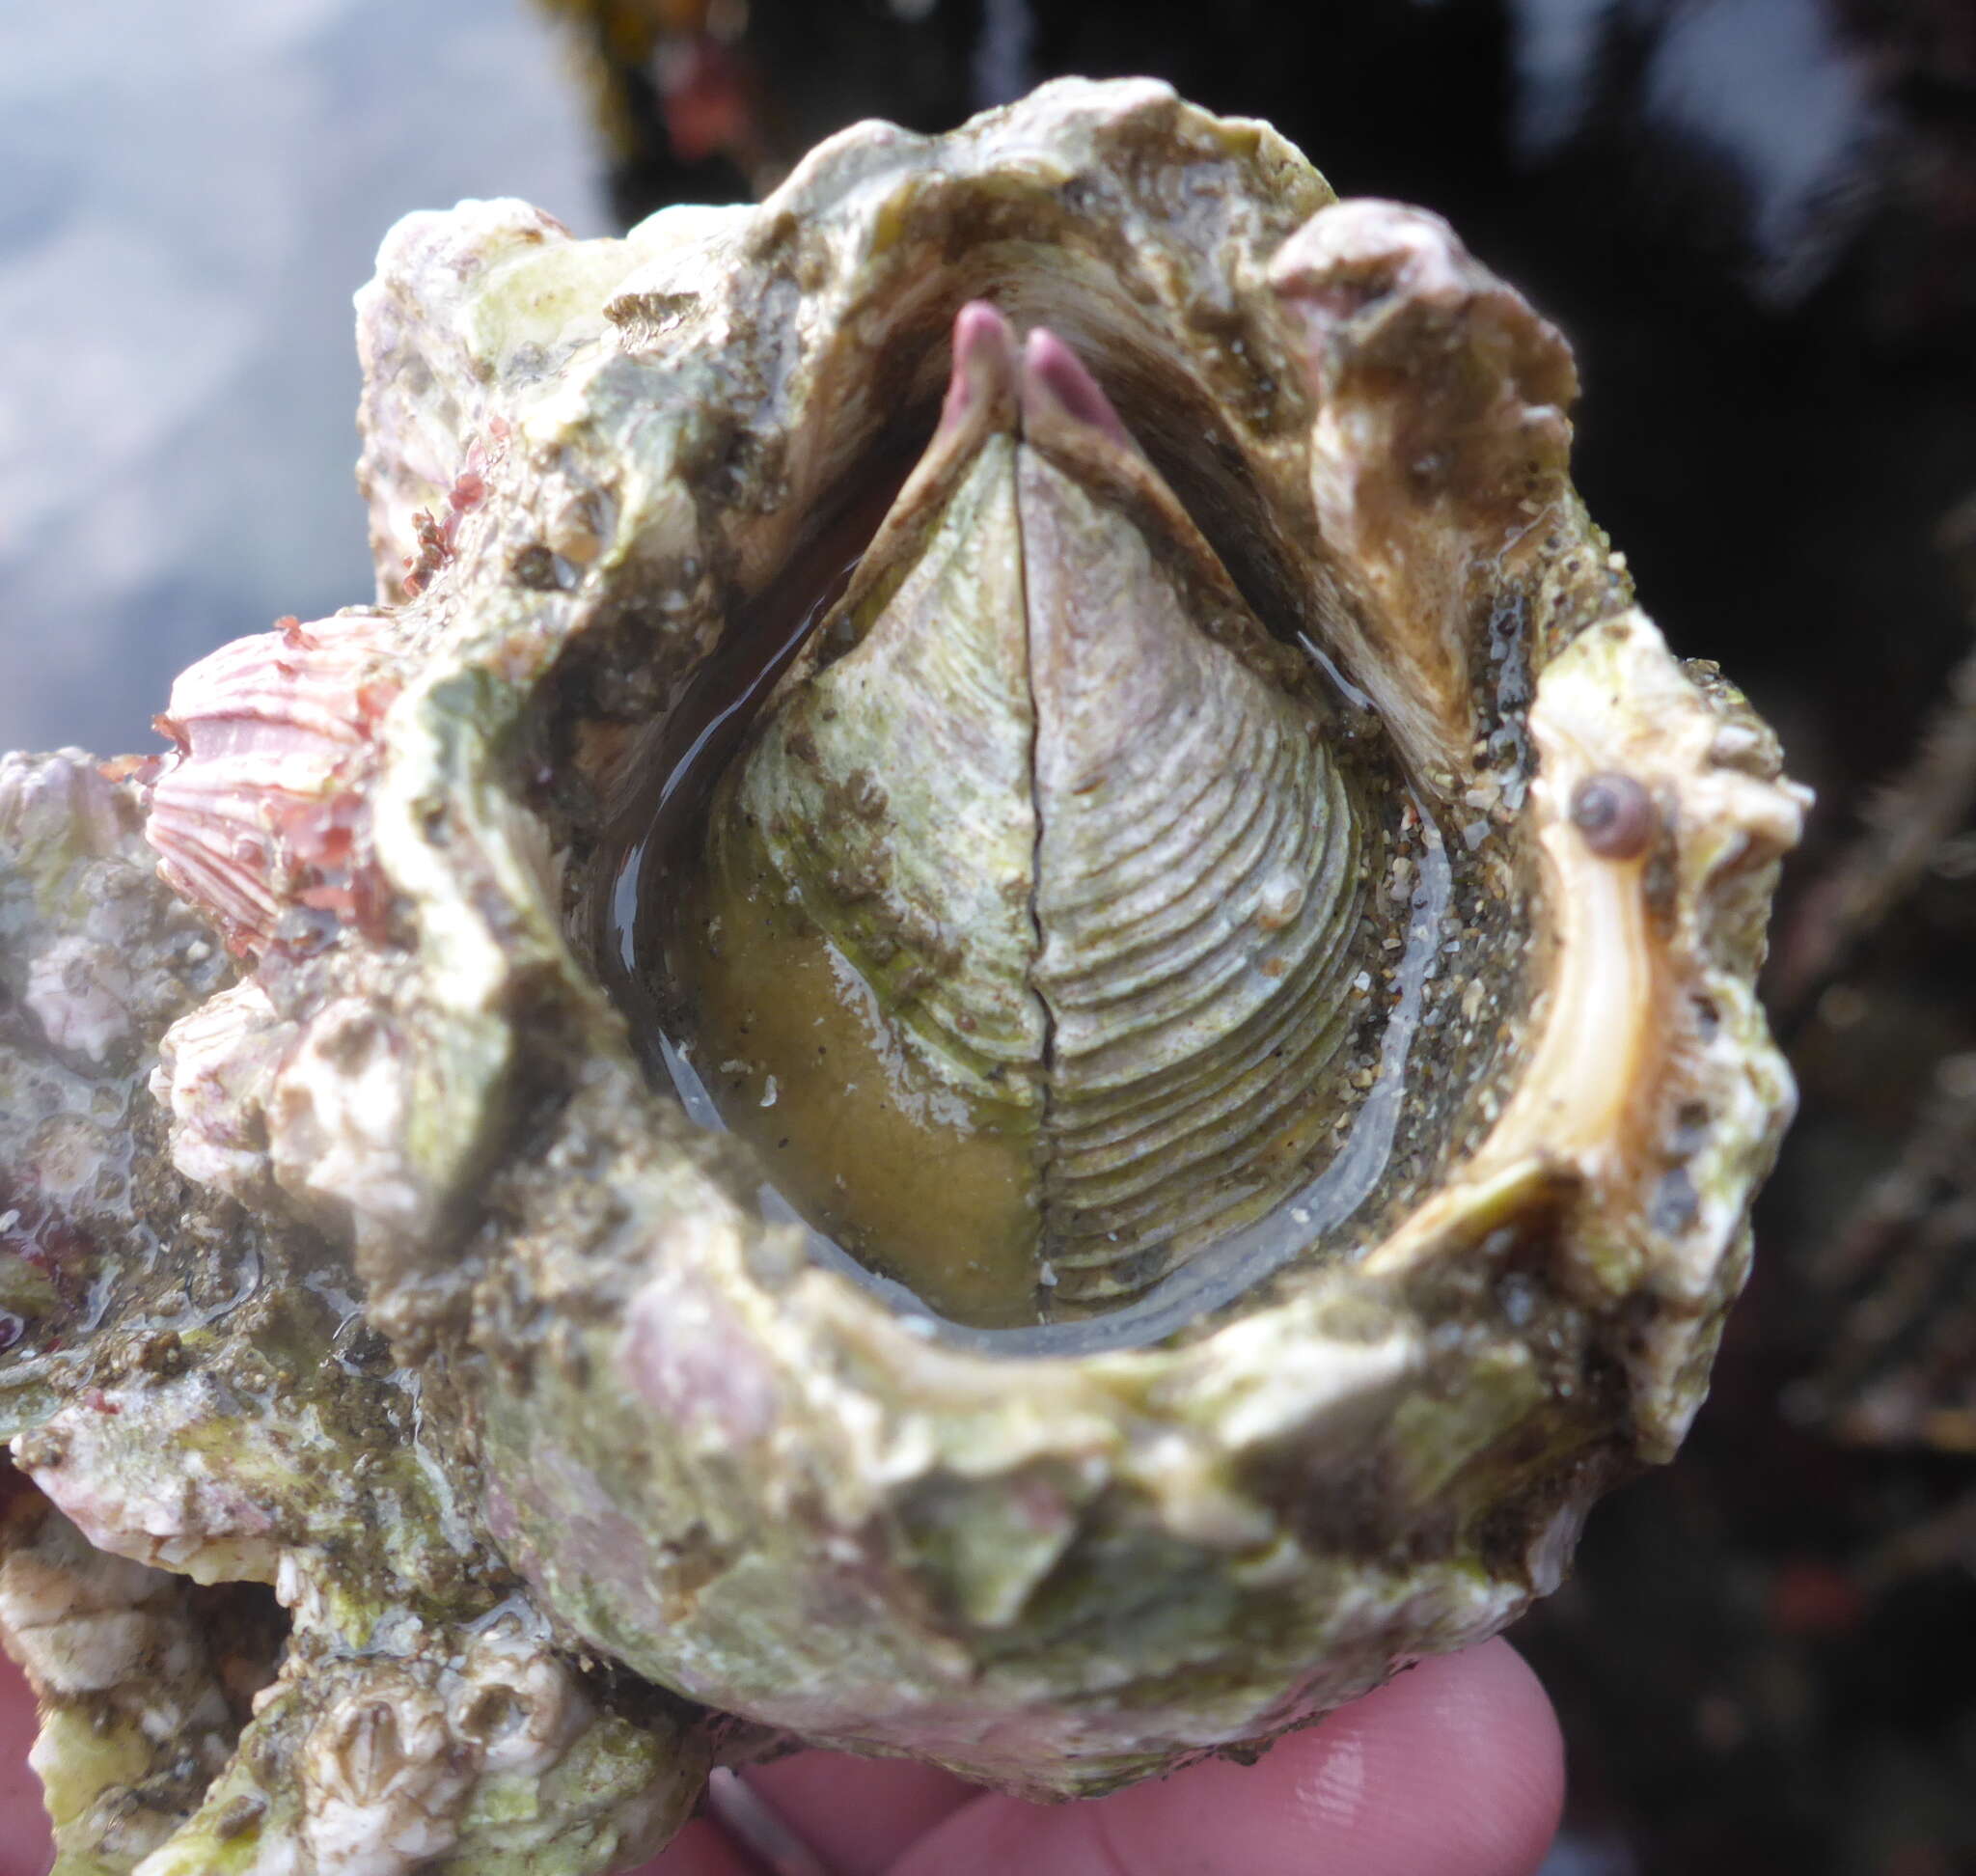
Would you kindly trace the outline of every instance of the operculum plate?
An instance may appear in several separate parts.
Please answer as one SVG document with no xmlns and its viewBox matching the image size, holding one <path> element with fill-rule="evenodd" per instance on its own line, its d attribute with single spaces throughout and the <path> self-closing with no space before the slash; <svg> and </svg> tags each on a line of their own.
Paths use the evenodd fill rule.
<svg viewBox="0 0 1976 1876">
<path fill-rule="evenodd" d="M 1041 947 L 1030 976 L 1052 1021 L 1044 1149 L 1045 1250 L 1065 1299 L 1123 1294 L 1143 1285 L 1216 1227 L 1286 1191 L 1331 1115 L 1312 1092 L 1354 1020 L 1348 981 L 1361 897 L 1360 846 L 1344 783 L 1310 704 L 1276 687 L 1189 616 L 1206 582 L 1181 583 L 1114 505 L 1030 449 L 1021 458 L 1021 502 L 1035 732 L 1034 789 L 1040 822 L 1035 906 Z M 1261 632 L 1223 592 L 1224 630 Z"/>
<path fill-rule="evenodd" d="M 803 887 L 805 902 L 901 1029 L 900 1040 L 926 1071 L 980 1109 L 1008 1107 L 1034 1119 L 1047 1025 L 1026 979 L 1036 943 L 1031 902 L 1036 828 L 1030 783 L 1032 734 L 1012 438 L 992 436 L 967 469 L 917 563 L 888 597 L 856 650 L 796 686 L 741 778 L 732 806 L 759 838 L 781 876 Z"/>
<path fill-rule="evenodd" d="M 691 909 L 685 984 L 708 1076 L 723 1092 L 730 1124 L 756 1140 L 788 1198 L 848 1249 L 908 1281 L 937 1308 L 978 1320 L 1031 1320 L 1046 1017 L 1027 979 L 1032 958 L 1035 821 L 1029 780 L 1032 744 L 1011 437 L 998 434 L 963 466 L 904 575 L 861 582 L 818 638 L 827 647 L 839 625 L 864 632 L 855 648 L 825 668 L 806 657 L 778 693 L 759 741 L 721 785 L 711 811 L 705 902 Z"/>
<path fill-rule="evenodd" d="M 688 908 L 675 972 L 692 1012 L 693 1047 L 733 1124 L 762 1147 L 787 1197 L 849 1250 L 959 1319 L 996 1325 L 1120 1301 L 1308 1179 L 1340 1115 L 1331 1066 L 1363 1007 L 1354 998 L 1367 855 L 1312 673 L 1269 637 L 1080 364 L 1048 333 L 1033 334 L 1020 364 L 1005 326 L 971 307 L 957 327 L 955 381 L 941 430 L 838 607 L 773 697 L 753 744 L 716 790 L 703 880 Z"/>
</svg>

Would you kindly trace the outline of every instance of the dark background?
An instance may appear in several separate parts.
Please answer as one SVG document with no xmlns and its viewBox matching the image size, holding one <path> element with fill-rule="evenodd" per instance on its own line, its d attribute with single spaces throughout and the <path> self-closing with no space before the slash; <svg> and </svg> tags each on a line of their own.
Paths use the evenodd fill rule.
<svg viewBox="0 0 1976 1876">
<path fill-rule="evenodd" d="M 1366 0 L 1331 6 L 947 0 L 147 0 L 0 16 L 0 745 L 141 747 L 173 672 L 221 639 L 370 595 L 349 426 L 357 393 L 347 299 L 395 216 L 468 194 L 525 194 L 587 234 L 672 200 L 737 198 L 768 184 L 814 137 L 864 114 L 936 130 L 1057 72 L 1161 74 L 1206 106 L 1269 118 L 1308 152 L 1339 191 L 1426 203 L 1571 335 L 1584 379 L 1575 473 L 1678 653 L 1719 659 L 1783 732 L 1792 771 L 1821 793 L 1808 842 L 1786 881 L 1774 1006 L 1805 1089 L 1805 1112 L 1760 1214 L 1760 1272 L 1733 1321 L 1712 1398 L 1680 1463 L 1618 1495 L 1593 1518 L 1573 1582 L 1516 1633 L 1565 1714 L 1574 1798 L 1546 1876 L 1949 1876 L 1976 1868 L 1976 668 L 1964 674 L 1976 566 L 1976 0 Z M 1884 859 L 1916 827 L 1911 866 Z"/>
</svg>

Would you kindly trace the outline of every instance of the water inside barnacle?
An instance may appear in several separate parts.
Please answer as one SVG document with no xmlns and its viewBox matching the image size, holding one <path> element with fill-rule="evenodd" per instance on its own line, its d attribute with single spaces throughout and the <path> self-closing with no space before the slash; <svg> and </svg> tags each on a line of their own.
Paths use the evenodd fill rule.
<svg viewBox="0 0 1976 1876">
<path fill-rule="evenodd" d="M 1001 321 L 961 316 L 947 417 L 844 595 L 741 675 L 727 674 L 675 723 L 652 816 L 612 900 L 618 961 L 644 992 L 645 1044 L 694 1119 L 742 1134 L 764 1162 L 763 1207 L 806 1225 L 814 1256 L 874 1287 L 930 1332 L 1009 1350 L 1122 1345 L 1169 1334 L 1339 1231 L 1386 1176 L 1451 883 L 1439 830 L 1366 744 L 1364 700 L 1265 633 L 1068 348 L 1033 334 L 1020 361 Z"/>
<path fill-rule="evenodd" d="M 770 1180 L 756 1194 L 765 1218 L 802 1227 L 811 1261 L 839 1272 L 887 1300 L 908 1324 L 947 1343 L 1008 1356 L 1091 1353 L 1154 1343 L 1211 1314 L 1341 1233 L 1376 1194 L 1387 1172 L 1407 1092 L 1411 1055 L 1424 1021 L 1452 894 L 1452 875 L 1440 829 L 1421 802 L 1413 798 L 1413 881 L 1401 954 L 1383 986 L 1386 1016 L 1369 1083 L 1329 1160 L 1261 1215 L 1239 1227 L 1121 1306 L 1097 1315 L 1054 1313 L 1041 1294 L 1030 1322 L 986 1327 L 932 1310 L 919 1290 L 872 1267 L 817 1226 Z M 654 1006 L 642 1035 L 655 1073 L 675 1092 L 688 1117 L 710 1130 L 726 1130 L 728 1124 L 682 1040 L 687 1026 L 677 1017 L 659 1018 Z M 619 891 L 613 921 L 625 956 L 632 955 L 637 898 Z M 643 847 L 627 873 L 645 857 Z"/>
</svg>

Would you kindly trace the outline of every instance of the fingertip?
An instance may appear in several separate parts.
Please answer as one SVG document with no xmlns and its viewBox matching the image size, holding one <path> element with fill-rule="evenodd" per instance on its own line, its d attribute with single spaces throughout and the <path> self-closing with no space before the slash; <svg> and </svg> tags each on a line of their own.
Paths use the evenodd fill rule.
<svg viewBox="0 0 1976 1876">
<path fill-rule="evenodd" d="M 1506 1643 L 1493 1642 L 1460 1656 L 1429 1659 L 1372 1695 L 1280 1741 L 1251 1768 L 1219 1760 L 1090 1803 L 1044 1809 L 997 1796 L 978 1799 L 936 1828 L 897 1866 L 897 1876 L 983 1876 L 1019 1867 L 1029 1876 L 1086 1876 L 1091 1869 L 1116 1867 L 1145 1876 L 1211 1867 L 1242 1870 L 1246 1876 L 1299 1876 L 1321 1867 L 1331 1876 L 1529 1876 L 1541 1863 L 1555 1831 L 1563 1796 L 1562 1742 L 1551 1704 L 1533 1674 Z"/>
<path fill-rule="evenodd" d="M 1431 1658 L 1282 1747 L 1298 1794 L 1317 1824 L 1332 1807 L 1331 1825 L 1357 1847 L 1367 1876 L 1527 1876 L 1541 1864 L 1556 1833 L 1564 1799 L 1564 1748 L 1554 1710 L 1535 1673 L 1509 1643 L 1498 1639 L 1458 1655 Z M 1365 1790 L 1355 1792 L 1354 1760 L 1366 1766 Z"/>
<path fill-rule="evenodd" d="M 888 1869 L 907 1847 L 955 1810 L 979 1795 L 978 1788 L 936 1768 L 905 1760 L 864 1758 L 827 1752 L 806 1752 L 750 1769 L 745 1779 L 830 1868 L 846 1876 L 871 1876 Z"/>
<path fill-rule="evenodd" d="M 0 1876 L 41 1876 L 53 1859 L 52 1836 L 39 1779 L 28 1764 L 28 1753 L 36 1738 L 38 1724 L 34 1696 L 18 1667 L 0 1654 Z"/>
<path fill-rule="evenodd" d="M 1553 1708 L 1532 1670 L 1499 1639 L 1459 1655 L 1428 1658 L 1362 1699 L 1280 1741 L 1257 1767 L 1261 1790 L 1245 1807 L 1255 1822 L 1258 1852 L 1269 1868 L 1304 1868 L 1312 1842 L 1322 1843 L 1352 1876 L 1526 1876 L 1540 1865 L 1554 1835 L 1563 1802 L 1563 1747 Z M 1197 1794 L 1213 1779 L 1220 1788 L 1239 1768 L 1216 1764 L 1196 1769 Z"/>
<path fill-rule="evenodd" d="M 1509 1873 L 1535 1869 L 1544 1862 L 1560 1826 L 1566 1795 L 1566 1745 L 1554 1706 L 1536 1672 L 1509 1642 L 1498 1638 L 1463 1656 L 1445 1658 L 1441 1665 L 1458 1671 L 1442 1683 L 1442 1696 L 1466 1711 L 1460 1722 L 1476 1741 L 1475 1750 L 1494 1752 L 1494 1816 L 1500 1846 L 1496 1866 Z"/>
</svg>

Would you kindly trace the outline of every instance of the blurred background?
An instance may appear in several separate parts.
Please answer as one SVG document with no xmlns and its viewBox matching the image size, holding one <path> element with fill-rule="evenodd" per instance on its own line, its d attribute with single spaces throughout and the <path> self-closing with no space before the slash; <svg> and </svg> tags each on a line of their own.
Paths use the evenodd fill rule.
<svg viewBox="0 0 1976 1876">
<path fill-rule="evenodd" d="M 1160 74 L 1209 107 L 1267 117 L 1306 149 L 1339 191 L 1426 203 L 1571 335 L 1583 375 L 1576 475 L 1678 652 L 1720 660 L 1783 732 L 1793 771 L 1821 792 L 1810 840 L 1787 880 L 1770 991 L 1806 1102 L 1760 1220 L 1758 1275 L 1732 1323 L 1714 1394 L 1680 1463 L 1619 1493 L 1593 1520 L 1572 1583 L 1515 1633 L 1565 1714 L 1574 1798 L 1546 1876 L 1954 1876 L 1976 1869 L 1976 8 L 1967 0 L 76 0 L 0 15 L 0 746 L 146 749 L 172 673 L 219 641 L 370 595 L 351 428 L 357 394 L 349 299 L 397 216 L 469 195 L 520 194 L 592 234 L 672 201 L 738 199 L 765 190 L 816 137 L 866 114 L 936 130 L 1059 72 Z"/>
<path fill-rule="evenodd" d="M 565 48 L 526 0 L 79 0 L 64 6 L 0 5 L 0 749 L 78 743 L 101 752 L 146 749 L 171 676 L 212 646 L 291 612 L 312 618 L 371 595 L 365 527 L 353 479 L 358 379 L 350 302 L 385 231 L 402 212 L 476 195 L 519 194 L 552 208 L 582 234 L 610 229 L 583 93 L 571 82 Z"/>
</svg>

